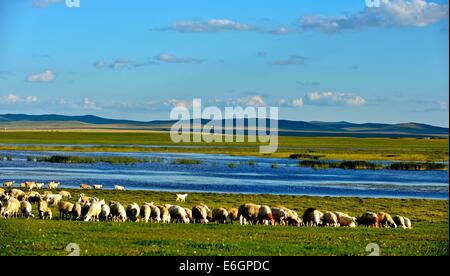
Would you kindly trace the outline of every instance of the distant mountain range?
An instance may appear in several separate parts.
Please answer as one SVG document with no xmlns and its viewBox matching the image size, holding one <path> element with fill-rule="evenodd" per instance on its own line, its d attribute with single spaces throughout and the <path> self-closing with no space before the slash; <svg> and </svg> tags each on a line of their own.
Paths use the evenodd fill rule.
<svg viewBox="0 0 450 276">
<path fill-rule="evenodd" d="M 448 137 L 449 129 L 425 124 L 415 123 L 385 124 L 377 123 L 368 123 L 358 124 L 347 122 L 324 122 L 314 121 L 310 122 L 285 120 L 279 120 L 278 124 L 280 135 L 297 136 L 338 136 L 361 137 Z M 144 122 L 140 121 L 127 120 L 109 119 L 91 115 L 79 116 L 50 115 L 0 114 L 0 128 L 12 130 L 17 129 L 100 129 L 149 130 L 168 131 L 175 121 L 165 120 Z M 202 120 L 202 124 L 206 124 L 209 120 Z"/>
</svg>

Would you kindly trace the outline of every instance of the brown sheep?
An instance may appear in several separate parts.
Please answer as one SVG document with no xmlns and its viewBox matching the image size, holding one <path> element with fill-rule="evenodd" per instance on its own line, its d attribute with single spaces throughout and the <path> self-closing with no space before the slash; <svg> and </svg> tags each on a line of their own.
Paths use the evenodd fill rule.
<svg viewBox="0 0 450 276">
<path fill-rule="evenodd" d="M 377 214 L 379 219 L 379 223 L 381 227 L 396 228 L 397 226 L 393 219 L 392 219 L 391 215 L 384 212 L 380 212 Z"/>
<path fill-rule="evenodd" d="M 58 201 L 58 207 L 60 215 L 60 218 L 64 219 L 67 215 L 70 220 L 73 210 L 74 206 L 75 205 L 69 202 L 60 201 L 59 203 Z"/>
<path fill-rule="evenodd" d="M 379 219 L 377 214 L 371 212 L 367 212 L 358 217 L 356 221 L 357 221 L 358 225 L 360 225 L 377 228 L 379 227 Z"/>
<path fill-rule="evenodd" d="M 46 201 L 42 199 L 38 202 L 38 206 L 39 218 L 42 219 L 46 219 L 44 218 L 52 219 L 52 212 L 48 205 L 47 201 Z"/>
<path fill-rule="evenodd" d="M 225 208 L 219 208 L 217 209 L 213 209 L 212 212 L 212 216 L 211 221 L 217 221 L 217 222 L 222 224 L 231 223 L 228 212 Z"/>
<path fill-rule="evenodd" d="M 257 222 L 259 213 L 260 205 L 253 204 L 251 203 L 241 205 L 238 209 L 238 212 L 239 222 L 242 226 L 244 224 L 251 223 L 256 224 Z"/>
</svg>

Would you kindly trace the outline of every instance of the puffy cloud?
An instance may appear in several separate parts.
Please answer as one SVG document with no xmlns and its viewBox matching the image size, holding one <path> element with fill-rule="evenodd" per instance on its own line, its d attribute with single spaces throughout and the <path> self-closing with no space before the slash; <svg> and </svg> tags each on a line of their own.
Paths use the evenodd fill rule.
<svg viewBox="0 0 450 276">
<path fill-rule="evenodd" d="M 191 101 L 182 100 L 174 99 L 170 99 L 164 102 L 164 103 L 172 107 L 182 107 L 187 109 L 191 109 L 193 105 L 193 102 Z"/>
<path fill-rule="evenodd" d="M 292 102 L 292 106 L 295 107 L 300 107 L 304 105 L 304 103 L 303 98 L 296 98 L 298 99 L 293 99 Z"/>
<path fill-rule="evenodd" d="M 27 96 L 23 98 L 20 96 L 13 93 L 11 93 L 3 97 L 0 97 L 0 102 L 3 102 L 9 104 L 15 104 L 30 103 L 34 103 L 38 101 L 38 97 L 36 96 Z"/>
<path fill-rule="evenodd" d="M 444 19 L 448 18 L 448 4 L 440 4 L 423 0 L 381 0 L 381 6 L 378 8 L 366 8 L 354 14 L 335 16 L 324 16 L 320 15 L 306 16 L 299 19 L 299 26 L 304 30 L 312 30 L 327 33 L 337 33 L 348 30 L 362 29 L 372 27 L 387 27 L 410 26 L 423 27 L 434 23 Z"/>
<path fill-rule="evenodd" d="M 169 27 L 157 29 L 155 30 L 164 31 L 168 31 L 166 30 L 181 32 L 208 32 L 210 33 L 215 32 L 238 31 L 247 31 L 257 29 L 253 26 L 248 24 L 241 23 L 228 19 L 212 19 L 205 21 L 177 21 L 172 23 Z"/>
<path fill-rule="evenodd" d="M 86 97 L 83 100 L 83 107 L 86 109 L 92 109 L 96 110 L 101 108 L 98 108 L 95 102 L 90 99 Z"/>
<path fill-rule="evenodd" d="M 206 60 L 202 59 L 185 57 L 177 57 L 169 54 L 163 53 L 155 57 L 155 59 L 162 62 L 171 63 L 178 63 L 197 64 L 202 63 Z"/>
<path fill-rule="evenodd" d="M 296 55 L 292 55 L 287 58 L 288 59 L 282 60 L 277 60 L 273 62 L 273 64 L 278 65 L 301 65 L 305 63 L 305 58 L 301 56 Z"/>
<path fill-rule="evenodd" d="M 307 94 L 304 100 L 307 104 L 316 105 L 341 105 L 358 106 L 365 105 L 366 101 L 363 97 L 357 95 L 346 93 L 322 92 L 323 93 L 316 92 L 312 92 Z"/>
<path fill-rule="evenodd" d="M 15 103 L 20 101 L 21 100 L 20 96 L 10 93 L 11 94 L 8 94 L 5 98 L 5 102 L 8 103 Z"/>
<path fill-rule="evenodd" d="M 51 81 L 55 79 L 55 75 L 52 70 L 45 70 L 45 71 L 28 75 L 27 80 L 27 81 L 32 82 L 47 82 Z"/>
<path fill-rule="evenodd" d="M 35 96 L 27 96 L 26 98 L 26 102 L 31 103 L 37 102 L 38 100 L 39 99 Z"/>
</svg>

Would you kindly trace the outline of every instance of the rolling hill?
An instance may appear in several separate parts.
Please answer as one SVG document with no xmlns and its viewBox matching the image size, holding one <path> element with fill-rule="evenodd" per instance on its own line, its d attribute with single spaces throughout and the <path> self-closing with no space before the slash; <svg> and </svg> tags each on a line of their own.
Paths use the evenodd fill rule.
<svg viewBox="0 0 450 276">
<path fill-rule="evenodd" d="M 342 121 L 340 122 L 325 122 L 313 121 L 309 122 L 301 121 L 279 120 L 278 124 L 280 135 L 297 136 L 338 136 L 361 137 L 448 137 L 449 129 L 425 124 L 415 123 L 384 124 L 380 123 L 367 123 L 359 124 Z M 111 119 L 90 115 L 80 116 L 50 115 L 5 114 L 0 116 L 0 128 L 8 130 L 64 129 L 90 129 L 145 130 L 168 131 L 175 121 L 164 120 L 144 122 L 140 121 Z M 208 120 L 202 120 L 202 124 L 208 123 Z M 225 124 L 225 119 L 220 123 Z"/>
</svg>

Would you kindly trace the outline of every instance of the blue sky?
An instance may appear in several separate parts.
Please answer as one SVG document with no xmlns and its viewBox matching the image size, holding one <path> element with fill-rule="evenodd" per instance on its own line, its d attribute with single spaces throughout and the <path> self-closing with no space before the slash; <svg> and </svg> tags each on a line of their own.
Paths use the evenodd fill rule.
<svg viewBox="0 0 450 276">
<path fill-rule="evenodd" d="M 412 121 L 448 127 L 448 92 L 449 88 L 448 39 L 448 1 L 400 0 L 381 0 L 380 8 L 367 8 L 365 0 L 317 1 L 296 0 L 274 1 L 249 0 L 243 1 L 172 0 L 158 1 L 80 0 L 80 8 L 67 8 L 64 0 L 3 0 L 0 4 L 0 113 L 48 114 L 53 113 L 72 115 L 93 114 L 107 117 L 143 120 L 168 119 L 172 106 L 189 106 L 194 96 L 201 98 L 204 105 L 280 106 L 280 117 L 285 119 L 304 120 L 399 123 Z"/>
</svg>

